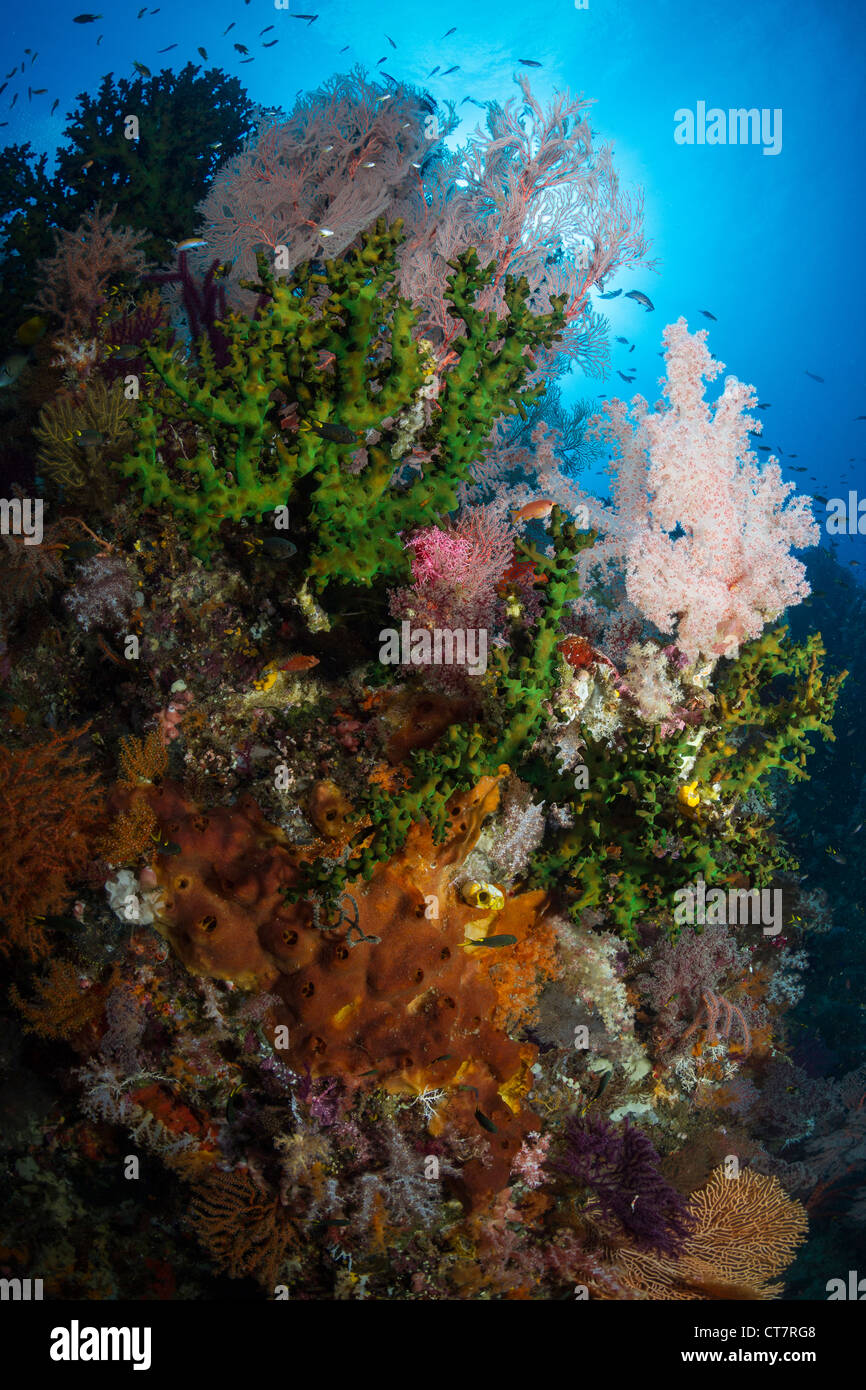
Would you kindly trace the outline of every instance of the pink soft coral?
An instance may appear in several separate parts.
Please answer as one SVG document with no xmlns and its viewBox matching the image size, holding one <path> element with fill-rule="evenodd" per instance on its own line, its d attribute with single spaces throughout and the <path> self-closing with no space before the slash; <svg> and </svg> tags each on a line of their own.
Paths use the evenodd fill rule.
<svg viewBox="0 0 866 1390">
<path fill-rule="evenodd" d="M 611 466 L 615 512 L 601 510 L 597 519 L 607 537 L 587 555 L 586 564 L 623 568 L 628 599 L 664 634 L 674 636 L 678 647 L 691 660 L 736 654 L 742 642 L 759 636 L 765 623 L 810 593 L 803 566 L 789 550 L 817 543 L 818 531 L 806 497 L 790 498 L 794 484 L 783 482 L 778 462 L 772 457 L 762 467 L 749 447 L 749 433 L 760 426 L 746 411 L 756 403 L 754 389 L 729 376 L 719 399 L 712 406 L 704 399 L 704 382 L 714 380 L 724 368 L 706 349 L 706 331 L 690 334 L 684 318 L 664 330 L 668 377 L 663 389 L 667 400 L 650 411 L 642 397 L 633 398 L 630 411 L 622 401 L 610 401 L 596 423 L 599 434 L 613 444 L 620 456 Z"/>
</svg>

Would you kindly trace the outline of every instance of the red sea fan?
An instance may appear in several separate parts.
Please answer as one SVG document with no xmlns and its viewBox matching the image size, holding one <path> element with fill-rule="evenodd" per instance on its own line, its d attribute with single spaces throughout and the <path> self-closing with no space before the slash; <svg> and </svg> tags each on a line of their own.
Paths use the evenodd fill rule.
<svg viewBox="0 0 866 1390">
<path fill-rule="evenodd" d="M 85 760 L 74 744 L 86 732 L 86 728 L 55 735 L 29 748 L 14 750 L 0 747 L 0 923 L 0 955 L 8 955 L 12 947 L 18 947 L 33 959 L 39 959 L 47 952 L 47 940 L 38 918 L 63 910 L 72 895 L 71 883 L 83 871 L 89 856 L 90 839 L 103 805 L 97 777 L 87 770 Z"/>
</svg>

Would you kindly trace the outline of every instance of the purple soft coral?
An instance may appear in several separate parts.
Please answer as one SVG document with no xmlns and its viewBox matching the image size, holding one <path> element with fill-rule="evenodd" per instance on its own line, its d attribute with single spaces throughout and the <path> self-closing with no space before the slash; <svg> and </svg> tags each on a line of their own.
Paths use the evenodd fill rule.
<svg viewBox="0 0 866 1390">
<path fill-rule="evenodd" d="M 556 1169 L 588 1191 L 593 1216 L 608 1228 L 611 1235 L 622 1235 L 637 1248 L 673 1256 L 690 1230 L 686 1200 L 666 1182 L 659 1169 L 659 1156 L 648 1138 L 626 1122 L 621 1129 L 602 1119 L 571 1119 L 567 1131 L 565 1152 L 555 1164 Z"/>
</svg>

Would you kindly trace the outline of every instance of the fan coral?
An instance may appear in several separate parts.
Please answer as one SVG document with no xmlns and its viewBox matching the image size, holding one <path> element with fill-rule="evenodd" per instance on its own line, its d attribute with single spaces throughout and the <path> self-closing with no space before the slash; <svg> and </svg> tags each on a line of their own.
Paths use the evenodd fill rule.
<svg viewBox="0 0 866 1390">
<path fill-rule="evenodd" d="M 242 302 L 241 282 L 255 278 L 257 252 L 266 246 L 288 248 L 287 272 L 323 254 L 340 255 L 387 210 L 403 185 L 417 180 L 414 170 L 430 152 L 430 142 L 425 136 L 428 112 L 420 97 L 403 87 L 388 93 L 367 80 L 361 69 L 334 78 L 317 91 L 300 98 L 289 120 L 262 123 L 240 152 L 222 165 L 199 209 L 209 254 L 234 264 L 230 281 L 234 302 Z"/>
<path fill-rule="evenodd" d="M 248 1171 L 238 1170 L 230 1173 L 216 1173 L 194 1187 L 190 1212 L 190 1223 L 199 1240 L 207 1247 L 219 1267 L 235 1278 L 251 1277 L 257 1280 L 272 1294 L 285 1262 L 297 1243 L 297 1233 L 281 1205 L 277 1194 L 262 1190 Z"/>
<path fill-rule="evenodd" d="M 781 1296 L 783 1285 L 769 1282 L 784 1270 L 805 1238 L 808 1222 L 803 1205 L 787 1196 L 777 1179 L 744 1170 L 737 1179 L 726 1177 L 724 1166 L 715 1170 L 706 1186 L 691 1196 L 687 1211 L 694 1225 L 678 1256 L 672 1258 L 633 1250 L 618 1253 L 618 1267 L 625 1282 L 653 1299 L 686 1300 L 721 1298 L 746 1298 L 769 1299 Z"/>
<path fill-rule="evenodd" d="M 659 1169 L 659 1157 L 649 1139 L 626 1121 L 622 1127 L 611 1125 L 607 1120 L 588 1117 L 583 1120 L 571 1120 L 567 1128 L 564 1155 L 551 1165 L 585 1191 L 588 1216 L 609 1235 L 624 1235 L 636 1249 L 655 1251 L 671 1257 L 680 1248 L 691 1224 L 684 1199 L 663 1178 Z"/>
<path fill-rule="evenodd" d="M 84 868 L 90 854 L 89 843 L 103 804 L 96 775 L 87 770 L 85 759 L 75 746 L 87 728 L 56 734 L 39 744 L 19 750 L 0 749 L 0 916 L 7 930 L 0 937 L 0 954 L 8 954 L 14 946 L 36 960 L 48 951 L 48 942 L 39 917 L 62 910 L 72 897 L 71 882 Z"/>
<path fill-rule="evenodd" d="M 34 307 L 60 321 L 63 337 L 94 338 L 96 328 L 96 316 L 105 303 L 110 288 L 118 289 L 123 281 L 138 277 L 145 267 L 141 249 L 143 234 L 112 225 L 117 206 L 102 214 L 98 202 L 73 231 L 59 231 L 54 256 L 39 263 L 40 292 Z"/>
<path fill-rule="evenodd" d="M 34 435 L 41 446 L 38 457 L 40 467 L 48 478 L 63 488 L 67 497 L 74 500 L 104 499 L 111 490 L 113 482 L 111 471 L 102 464 L 119 456 L 132 442 L 132 419 L 137 405 L 125 396 L 122 383 L 109 385 L 99 377 L 94 377 L 76 394 L 62 393 L 42 408 Z"/>
</svg>

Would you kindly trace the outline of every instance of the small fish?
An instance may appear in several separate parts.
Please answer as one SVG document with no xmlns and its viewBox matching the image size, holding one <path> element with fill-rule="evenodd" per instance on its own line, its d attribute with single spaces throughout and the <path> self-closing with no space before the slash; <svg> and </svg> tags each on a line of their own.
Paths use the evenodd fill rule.
<svg viewBox="0 0 866 1390">
<path fill-rule="evenodd" d="M 635 345 L 631 344 L 629 348 L 630 353 L 634 351 L 635 349 Z"/>
<path fill-rule="evenodd" d="M 764 402 L 764 403 L 759 402 L 757 406 L 758 409 L 764 409 L 771 408 L 772 403 L 768 403 Z"/>
<path fill-rule="evenodd" d="M 137 15 L 137 19 L 140 20 L 146 12 L 146 7 L 142 7 L 144 8 L 140 9 Z"/>
<path fill-rule="evenodd" d="M 0 85 L 0 95 L 2 95 L 2 93 L 6 88 L 8 85 L 8 81 L 4 81 L 2 85 L 1 87 Z"/>
<path fill-rule="evenodd" d="M 345 444 L 358 442 L 358 433 L 345 426 L 328 422 L 324 423 L 309 421 L 309 428 L 323 439 L 331 442 Z"/>
<path fill-rule="evenodd" d="M 806 369 L 805 373 L 809 378 L 819 383 L 824 384 L 824 378 L 807 370 Z"/>
<path fill-rule="evenodd" d="M 341 54 L 347 52 L 349 49 L 350 45 L 346 45 L 338 52 Z"/>
<path fill-rule="evenodd" d="M 449 37 L 458 30 L 456 26 L 448 30 L 442 37 L 443 39 Z"/>
<path fill-rule="evenodd" d="M 497 1127 L 480 1109 L 475 1109 L 475 1117 L 479 1124 L 488 1132 L 494 1134 L 498 1132 Z"/>
<path fill-rule="evenodd" d="M 699 312 L 709 319 L 714 321 L 718 321 L 715 315 L 709 311 L 703 309 Z"/>
<path fill-rule="evenodd" d="M 262 45 L 263 48 L 269 48 L 276 45 L 279 41 L 278 39 L 274 39 L 274 40 L 267 42 Z"/>
<path fill-rule="evenodd" d="M 8 387 L 16 381 L 27 364 L 28 358 L 25 354 L 16 353 L 6 358 L 0 369 L 0 388 Z"/>
<path fill-rule="evenodd" d="M 233 45 L 234 49 L 240 53 L 247 55 L 249 51 L 245 45 L 235 42 Z"/>
<path fill-rule="evenodd" d="M 190 237 L 176 244 L 175 250 L 179 253 L 204 247 L 208 244 L 206 240 L 198 237 Z"/>
<path fill-rule="evenodd" d="M 287 559 L 297 553 L 297 546 L 287 538 L 280 536 L 270 536 L 262 541 L 262 552 L 273 559 Z"/>
<path fill-rule="evenodd" d="M 235 22 L 232 22 L 223 33 L 223 37 L 227 35 L 235 26 Z"/>
<path fill-rule="evenodd" d="M 85 448 L 97 447 L 104 442 L 104 437 L 102 433 L 93 429 L 88 429 L 81 431 L 77 431 L 75 437 L 75 442 L 78 447 Z"/>
<path fill-rule="evenodd" d="M 618 297 L 622 292 L 621 288 L 616 290 L 599 294 L 599 299 L 609 300 Z"/>
<path fill-rule="evenodd" d="M 542 498 L 531 501 L 512 513 L 512 523 L 515 524 L 521 521 L 539 520 L 547 518 L 550 514 L 555 504 L 554 500 L 550 498 Z"/>
<path fill-rule="evenodd" d="M 814 499 L 826 505 L 828 501 L 827 497 L 816 493 L 813 494 Z"/>
<path fill-rule="evenodd" d="M 204 61 L 208 61 L 208 55 L 206 50 L 202 47 L 198 47 L 197 51 Z"/>
<path fill-rule="evenodd" d="M 53 115 L 59 104 L 59 99 L 55 99 L 55 100 L 51 108 L 50 114 Z"/>
<path fill-rule="evenodd" d="M 632 384 L 636 378 L 633 376 L 629 376 L 618 370 L 617 373 L 625 383 Z"/>
<path fill-rule="evenodd" d="M 158 55 L 165 54 L 178 46 L 177 42 L 172 44 L 160 50 L 157 50 Z"/>
<path fill-rule="evenodd" d="M 767 453 L 772 452 L 768 446 L 756 446 L 757 451 Z"/>
<path fill-rule="evenodd" d="M 623 344 L 627 344 L 629 340 L 622 336 L 617 336 L 615 339 L 616 342 Z"/>
<path fill-rule="evenodd" d="M 308 655 L 299 655 L 290 658 L 288 662 L 280 664 L 280 669 L 290 674 L 295 674 L 307 671 L 319 664 L 319 659 L 314 656 Z"/>
<path fill-rule="evenodd" d="M 318 14 L 311 15 L 307 14 L 297 14 L 290 17 L 300 20 L 307 20 L 310 25 L 318 18 Z"/>
<path fill-rule="evenodd" d="M 17 102 L 18 97 L 18 93 L 16 92 L 13 97 L 12 101 L 9 108 L 11 110 Z"/>
<path fill-rule="evenodd" d="M 243 65 L 254 61 L 254 57 L 249 57 L 239 60 L 239 65 Z"/>
<path fill-rule="evenodd" d="M 858 417 L 854 417 L 856 421 L 862 421 L 866 420 L 866 415 L 859 415 Z"/>
<path fill-rule="evenodd" d="M 133 65 L 134 69 L 143 77 L 150 78 L 152 74 L 150 69 L 145 65 L 134 60 Z"/>
<path fill-rule="evenodd" d="M 626 293 L 625 297 L 632 299 L 645 308 L 647 312 L 654 310 L 654 306 L 649 298 L 644 293 L 634 290 Z"/>
<path fill-rule="evenodd" d="M 442 77 L 449 75 L 455 71 L 459 70 L 460 65 L 451 65 L 453 66 L 442 73 Z"/>
<path fill-rule="evenodd" d="M 391 44 L 392 48 L 396 50 L 397 46 L 393 39 L 386 34 L 384 35 L 390 44 Z"/>
<path fill-rule="evenodd" d="M 32 346 L 44 336 L 48 326 L 47 322 L 41 315 L 34 315 L 19 326 L 15 335 L 18 342 L 27 347 Z"/>
<path fill-rule="evenodd" d="M 101 14 L 84 13 L 74 17 L 72 22 L 79 24 L 92 23 L 103 17 Z"/>
<path fill-rule="evenodd" d="M 428 79 L 440 71 L 440 65 L 438 65 L 427 75 Z"/>
<path fill-rule="evenodd" d="M 274 25 L 272 24 L 267 26 L 260 31 L 259 36 L 260 38 L 264 34 L 274 29 Z"/>
<path fill-rule="evenodd" d="M 538 68 L 542 66 L 541 62 L 534 60 L 521 59 L 517 60 L 521 65 L 529 67 Z"/>
<path fill-rule="evenodd" d="M 474 945 L 494 947 L 498 948 L 517 944 L 517 938 L 510 934 L 502 934 L 498 935 L 490 936 L 471 943 Z"/>
</svg>

